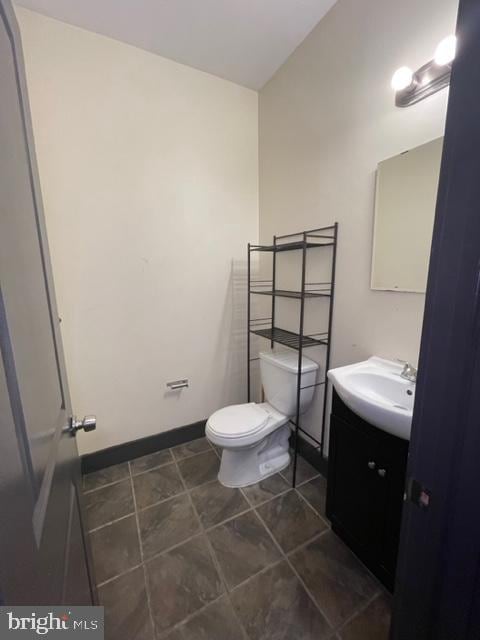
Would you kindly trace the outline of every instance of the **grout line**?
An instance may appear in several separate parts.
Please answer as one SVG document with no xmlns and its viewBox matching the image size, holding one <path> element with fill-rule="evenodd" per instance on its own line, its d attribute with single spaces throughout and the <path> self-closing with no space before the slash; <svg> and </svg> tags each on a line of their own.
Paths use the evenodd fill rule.
<svg viewBox="0 0 480 640">
<path fill-rule="evenodd" d="M 239 589 L 246 586 L 249 582 L 267 572 L 283 562 L 284 562 L 283 554 L 281 557 L 261 569 L 244 580 L 240 583 L 231 588 L 229 592 L 229 596 L 235 592 Z"/>
<path fill-rule="evenodd" d="M 310 482 L 320 477 L 322 477 L 322 474 L 321 473 L 317 473 L 317 474 L 301 482 L 297 482 L 295 488 L 297 488 L 301 487 Z"/>
<path fill-rule="evenodd" d="M 207 527 L 202 524 L 206 532 L 207 532 L 226 523 L 235 518 L 246 513 L 252 509 L 262 506 L 289 492 L 293 489 L 289 486 L 287 489 L 255 505 L 251 501 L 244 492 L 242 488 L 236 489 L 241 492 L 249 507 L 219 522 Z M 138 513 L 141 513 L 155 507 L 179 497 L 184 496 L 208 485 L 218 482 L 216 479 L 190 489 L 187 489 L 167 498 L 160 500 L 145 507 L 139 508 L 136 504 L 136 509 Z M 135 514 L 133 510 L 132 512 L 126 515 L 99 526 L 89 531 L 89 533 L 95 531 Z M 185 485 L 179 471 L 180 478 L 184 487 Z M 155 554 L 154 558 L 164 552 L 160 552 L 160 554 Z M 188 538 L 188 540 L 197 535 L 197 534 Z M 179 545 L 175 545 L 170 548 L 174 548 Z"/>
<path fill-rule="evenodd" d="M 187 495 L 190 505 L 192 509 L 198 525 L 200 530 L 200 535 L 203 534 L 207 541 L 207 543 L 210 555 L 212 555 L 209 544 L 208 537 L 204 535 L 205 534 L 205 530 L 202 523 L 199 515 L 196 508 L 181 472 L 176 460 L 175 462 L 176 468 Z M 222 584 L 224 591 L 226 590 L 222 582 Z"/>
<path fill-rule="evenodd" d="M 202 484 L 191 488 L 187 488 L 186 491 L 194 491 L 201 487 L 204 487 L 210 484 L 213 484 L 218 482 L 218 478 L 214 478 L 213 480 L 210 480 Z"/>
<path fill-rule="evenodd" d="M 296 492 L 303 502 L 304 501 L 313 512 L 317 516 L 318 516 L 327 527 L 329 530 L 331 527 L 330 522 L 315 509 L 306 498 L 297 491 L 297 489 L 292 489 L 292 487 L 288 487 L 287 489 L 269 498 L 264 501 L 254 504 L 241 487 L 240 490 L 242 494 L 252 507 L 253 509 L 257 509 L 274 500 L 286 494 L 291 491 Z M 319 534 L 317 534 L 313 537 L 315 537 Z"/>
<path fill-rule="evenodd" d="M 216 477 L 214 480 L 209 480 L 193 487 L 187 487 L 186 490 L 188 492 L 192 491 L 205 486 L 216 481 Z"/>
<path fill-rule="evenodd" d="M 189 441 L 185 443 L 180 444 L 170 448 L 170 450 L 175 462 L 179 462 L 204 453 L 207 453 L 213 449 L 214 450 L 213 446 L 207 438 L 203 436 L 209 447 L 202 451 L 192 453 L 188 453 L 187 455 L 177 459 L 173 451 L 181 447 L 189 444 L 199 439 Z"/>
<path fill-rule="evenodd" d="M 252 508 L 256 508 L 260 507 L 269 502 L 279 497 L 284 495 L 293 489 L 291 486 L 287 486 L 287 488 L 274 495 L 272 495 L 268 498 L 257 503 L 253 503 L 247 496 L 248 495 L 244 492 L 244 488 L 239 488 L 239 489 L 252 507 Z"/>
<path fill-rule="evenodd" d="M 252 578 L 255 577 L 264 571 L 267 571 L 280 562 L 286 561 L 293 573 L 299 580 L 314 605 L 326 621 L 330 629 L 329 638 L 335 634 L 335 627 L 319 606 L 308 588 L 291 563 L 287 555 L 283 550 L 268 527 L 263 519 L 253 506 L 253 510 L 261 522 L 280 553 L 281 557 L 279 561 L 261 571 L 237 586 L 242 586 Z M 293 554 L 316 539 L 320 537 L 330 530 L 328 528 L 300 545 L 291 550 L 288 554 Z"/>
<path fill-rule="evenodd" d="M 298 573 L 292 564 L 289 558 L 285 553 L 280 545 L 277 541 L 267 525 L 255 508 L 254 510 L 257 516 L 267 531 L 272 540 L 280 552 L 282 557 L 288 564 L 290 568 L 302 585 L 314 605 L 326 621 L 332 632 L 335 632 L 335 625 L 333 624 L 314 598 L 312 593 Z M 296 548 L 288 552 L 293 554 L 298 549 Z M 319 534 L 318 537 L 319 537 L 329 529 Z"/>
<path fill-rule="evenodd" d="M 341 633 L 349 623 L 353 621 L 356 617 L 360 615 L 378 598 L 382 595 L 381 592 L 377 592 L 365 602 L 360 605 L 354 610 L 352 614 L 345 619 L 337 628 L 336 631 L 339 633 Z"/>
<path fill-rule="evenodd" d="M 187 495 L 194 513 L 197 519 L 202 535 L 205 540 L 210 557 L 220 579 L 223 591 L 222 595 L 227 597 L 234 613 L 235 618 L 239 624 L 244 640 L 248 640 L 246 632 L 238 616 L 228 595 L 229 591 L 226 579 L 217 558 L 210 540 L 207 534 L 207 531 L 202 522 L 191 495 L 191 491 L 187 490 Z M 186 489 L 186 485 L 177 464 L 177 470 Z"/>
<path fill-rule="evenodd" d="M 245 493 L 244 488 L 239 488 L 240 493 L 242 494 L 245 499 L 252 509 L 254 508 L 254 506 L 250 499 L 249 499 L 247 494 Z"/>
<path fill-rule="evenodd" d="M 189 501 L 201 530 L 203 531 L 203 527 L 190 495 L 190 492 L 182 475 L 177 460 L 175 460 L 174 463 L 182 485 L 184 488 L 184 493 L 187 494 Z M 209 483 L 204 483 L 207 484 Z M 202 486 L 204 485 L 199 485 Z"/>
<path fill-rule="evenodd" d="M 328 528 L 331 528 L 330 522 L 327 520 L 326 516 L 324 516 L 310 503 L 306 497 L 301 494 L 296 488 L 295 490 L 300 499 L 305 502 L 312 511 L 326 524 Z"/>
<path fill-rule="evenodd" d="M 267 503 L 272 501 L 286 494 L 293 489 L 288 483 L 287 480 L 287 487 L 278 493 L 267 498 L 258 503 L 254 503 L 245 490 L 252 486 L 256 485 L 250 485 L 247 487 L 240 487 L 239 489 L 242 494 L 253 509 L 260 507 Z M 274 475 L 282 475 L 278 472 L 268 477 L 274 477 Z M 281 477 L 285 480 L 283 476 Z M 259 482 L 255 484 L 260 484 Z"/>
<path fill-rule="evenodd" d="M 157 640 L 162 640 L 168 637 L 171 632 L 180 628 L 198 615 L 202 613 L 211 606 L 215 604 L 225 597 L 225 593 L 223 593 L 216 598 L 187 616 L 179 622 L 174 625 L 163 631 L 158 635 L 156 637 Z"/>
<path fill-rule="evenodd" d="M 177 549 L 184 544 L 190 542 L 195 539 L 202 535 L 202 531 L 198 531 L 190 537 L 183 539 L 177 543 L 163 550 L 145 558 L 144 563 L 148 564 L 152 561 L 157 559 Z"/>
<path fill-rule="evenodd" d="M 185 496 L 199 488 L 218 482 L 216 479 L 190 489 L 185 489 L 185 484 L 177 465 L 176 465 L 182 485 L 184 489 L 183 491 L 167 498 L 158 501 L 142 508 L 138 508 L 135 497 L 134 487 L 132 487 L 132 493 L 134 497 L 134 511 L 126 515 L 101 525 L 89 531 L 88 533 L 93 533 L 105 527 L 120 521 L 138 513 L 143 512 L 181 496 Z M 221 526 L 238 517 L 247 513 L 251 510 L 257 509 L 287 493 L 293 489 L 289 486 L 287 489 L 255 505 L 245 492 L 243 488 L 238 488 L 249 506 L 249 507 L 219 522 L 207 527 L 206 528 L 200 520 L 201 527 L 206 533 L 217 527 Z M 197 533 L 181 542 L 153 555 L 146 560 L 148 561 L 176 548 L 180 545 L 196 537 Z M 319 514 L 318 514 L 325 522 L 330 527 L 329 523 Z M 307 503 L 313 509 L 306 499 L 299 494 Z M 194 505 L 192 505 L 196 514 L 198 513 Z"/>
<path fill-rule="evenodd" d="M 229 590 L 227 582 L 222 569 L 216 555 L 208 535 L 207 534 L 207 530 L 204 526 L 193 500 L 191 496 L 191 490 L 187 491 L 188 496 L 191 505 L 200 527 L 203 536 L 206 542 L 210 557 L 220 579 L 222 584 L 223 594 L 227 597 L 233 612 L 243 636 L 245 640 L 249 640 L 245 629 L 238 616 L 229 596 Z M 178 467 L 178 472 L 181 476 L 180 470 Z M 245 513 L 251 510 L 249 509 L 243 513 Z M 186 485 L 181 477 L 185 487 Z"/>
<path fill-rule="evenodd" d="M 320 532 L 314 535 L 302 543 L 298 545 L 288 552 L 284 552 L 285 556 L 289 556 L 293 555 L 317 540 L 327 534 L 331 529 L 325 529 Z"/>
<path fill-rule="evenodd" d="M 197 520 L 200 530 L 204 537 L 206 541 L 210 556 L 219 576 L 222 583 L 222 586 L 224 593 L 228 593 L 226 582 L 218 564 L 218 562 L 214 553 L 207 535 L 206 534 L 206 530 L 202 522 L 199 514 L 196 508 L 190 493 L 187 489 L 188 498 L 194 514 Z M 180 470 L 177 464 L 177 470 L 181 478 L 182 483 L 186 489 L 186 485 L 181 475 Z"/>
<path fill-rule="evenodd" d="M 292 486 L 292 480 L 288 478 L 284 474 L 284 472 L 288 472 L 288 470 L 292 464 L 293 457 L 294 453 L 294 450 L 289 449 L 290 456 L 291 462 L 286 468 L 279 472 L 282 476 L 285 481 L 290 484 L 290 488 L 297 488 L 318 477 L 323 475 L 309 462 L 303 457 L 301 453 L 298 453 L 298 455 L 301 459 L 304 462 L 316 472 L 313 476 L 301 482 L 297 481 L 295 487 Z M 297 476 L 298 474 L 298 465 L 297 467 Z"/>
<path fill-rule="evenodd" d="M 208 533 L 214 529 L 224 525 L 231 521 L 252 511 L 252 507 L 248 506 L 249 507 L 239 512 L 232 516 L 230 516 L 224 520 L 213 525 L 206 527 L 202 524 L 205 533 Z"/>
<path fill-rule="evenodd" d="M 144 558 L 143 544 L 140 531 L 139 519 L 133 478 L 130 461 L 128 465 L 130 476 L 130 480 L 135 512 L 135 517 L 137 529 L 137 533 L 143 572 L 147 604 L 149 616 L 152 627 L 152 632 L 155 636 L 156 631 L 152 612 L 149 586 Z"/>
<path fill-rule="evenodd" d="M 170 451 L 171 457 L 170 461 L 157 465 L 149 469 L 135 473 L 132 472 L 130 465 L 132 461 L 125 461 L 129 469 L 129 474 L 121 479 L 113 481 L 91 489 L 84 490 L 82 481 L 82 490 L 84 494 L 90 493 L 129 479 L 130 475 L 138 476 L 161 467 L 166 466 L 174 462 L 178 462 L 173 453 L 173 449 L 183 446 L 194 441 L 189 441 L 189 442 L 163 449 L 159 449 L 148 454 L 133 459 L 134 461 L 161 451 Z M 204 453 L 207 453 L 211 450 L 216 451 L 209 441 L 205 438 L 209 445 L 210 449 L 206 449 L 203 451 L 191 454 L 181 458 L 179 461 L 182 461 Z M 82 480 L 88 476 L 102 471 L 103 469 L 96 470 L 97 471 L 82 475 Z M 117 465 L 111 465 L 114 466 L 125 464 L 122 462 Z"/>
<path fill-rule="evenodd" d="M 180 458 L 176 459 L 173 453 L 172 455 L 173 457 L 175 462 L 184 462 L 185 460 L 189 460 L 194 457 L 212 452 L 212 448 L 210 448 L 199 452 L 188 454 L 190 455 L 183 456 Z"/>
<path fill-rule="evenodd" d="M 139 508 L 136 502 L 135 495 L 134 486 L 132 483 L 132 491 L 134 498 L 134 511 L 115 519 L 105 523 L 88 531 L 90 533 L 96 531 L 135 514 L 135 511 L 140 513 L 179 497 L 184 496 L 195 490 L 217 482 L 217 479 L 212 480 L 197 486 L 190 489 L 186 488 L 186 486 L 180 471 L 176 463 L 168 463 L 176 466 L 177 471 L 184 490 L 171 496 L 164 498 L 146 506 Z M 249 508 L 207 528 L 205 530 L 209 530 L 247 512 L 251 508 Z M 131 480 L 133 484 L 133 479 L 148 472 L 144 472 L 141 474 L 136 474 L 132 476 Z"/>
<path fill-rule="evenodd" d="M 135 477 L 143 475 L 144 475 L 150 472 L 158 469 L 164 467 L 174 464 L 172 459 L 167 462 L 162 463 L 141 471 L 134 472 L 131 467 L 131 462 L 129 462 L 131 476 Z"/>
<path fill-rule="evenodd" d="M 86 490 L 82 489 L 83 494 L 86 495 L 115 485 L 128 480 L 129 479 L 129 475 L 117 480 L 101 485 L 101 486 Z M 85 477 L 87 476 L 82 476 L 82 481 Z"/>
<path fill-rule="evenodd" d="M 292 485 L 292 480 L 287 477 L 282 473 L 286 470 L 284 469 L 283 471 L 279 472 L 283 479 L 288 483 L 289 483 L 290 488 L 296 488 L 300 487 L 317 478 L 322 475 L 319 471 L 316 474 L 301 482 L 296 481 L 296 486 L 294 487 Z M 285 469 L 288 470 L 290 466 L 290 465 Z M 317 471 L 316 468 L 315 471 Z"/>
<path fill-rule="evenodd" d="M 183 478 L 179 469 L 175 462 L 171 462 L 151 469 L 147 471 L 136 474 L 132 474 L 131 480 L 159 468 L 171 465 L 175 465 L 183 486 L 184 490 L 171 496 L 162 499 L 140 508 L 136 504 L 136 500 L 134 500 L 135 509 L 139 512 L 142 512 L 180 496 L 184 496 L 190 491 L 215 483 L 216 479 L 208 481 L 191 489 L 186 488 Z M 90 533 L 134 514 L 134 510 L 130 513 L 105 523 L 88 531 Z M 120 481 L 105 486 L 107 487 L 127 481 L 128 477 Z M 85 492 L 89 494 L 104 488 L 105 487 L 100 487 L 92 490 Z M 132 485 L 132 490 L 134 495 L 134 489 Z"/>
<path fill-rule="evenodd" d="M 156 507 L 162 504 L 170 501 L 174 499 L 183 496 L 187 495 L 187 491 L 183 490 L 183 491 L 162 499 L 146 506 L 139 508 L 137 505 L 137 509 L 138 513 L 141 513 L 147 511 L 152 508 Z"/>
<path fill-rule="evenodd" d="M 244 639 L 245 640 L 249 640 L 249 637 L 246 629 L 235 607 L 234 606 L 230 596 L 230 595 L 229 591 L 226 596 L 229 603 L 234 616 L 238 624 L 240 630 Z"/>
<path fill-rule="evenodd" d="M 149 582 L 147 572 L 146 564 L 143 561 L 142 566 L 144 578 L 145 590 L 147 602 L 147 606 L 150 620 L 151 623 L 152 635 L 154 639 L 156 635 L 156 627 L 152 611 L 151 602 Z"/>
<path fill-rule="evenodd" d="M 275 537 L 271 532 L 264 520 L 256 510 L 261 507 L 268 502 L 271 502 L 277 498 L 284 495 L 292 490 L 291 486 L 287 490 L 280 493 L 259 504 L 255 505 L 249 500 L 248 496 L 244 494 L 245 499 L 252 505 L 252 510 L 256 512 L 262 523 L 267 529 L 270 534 L 270 537 L 273 537 L 277 546 L 280 546 Z M 330 526 L 328 529 L 325 529 L 319 533 L 317 533 L 313 536 L 304 542 L 295 547 L 290 551 L 285 552 L 282 548 L 281 550 L 283 556 L 291 555 L 295 553 L 304 547 L 305 547 L 318 538 L 322 536 L 330 530 Z M 240 490 L 243 495 L 243 491 L 241 488 Z"/>
<path fill-rule="evenodd" d="M 164 467 L 168 466 L 173 464 L 173 460 L 171 460 L 142 471 L 134 473 L 131 469 L 131 462 L 129 461 L 127 462 L 129 469 L 129 475 L 121 479 L 87 490 L 83 490 L 83 494 L 86 495 L 105 488 L 113 486 L 120 483 L 129 480 L 130 476 L 137 477 L 158 469 Z M 146 455 L 151 455 L 150 453 Z"/>
<path fill-rule="evenodd" d="M 366 609 L 376 598 L 381 596 L 384 588 L 378 580 L 353 553 L 350 549 L 349 550 L 355 557 L 360 564 L 364 567 L 371 578 L 373 578 L 376 588 L 372 596 L 358 606 L 341 624 L 334 627 L 336 633 L 343 628 L 354 618 Z M 292 564 L 291 565 L 289 556 L 293 556 L 297 552 L 309 545 L 312 542 L 324 536 L 330 531 L 336 537 L 335 532 L 328 528 L 313 538 L 303 543 L 295 549 L 293 549 L 286 554 L 288 560 L 293 570 L 303 584 L 305 583 Z M 322 613 L 322 615 L 325 615 L 313 596 L 311 596 L 317 606 Z M 325 616 L 329 624 L 331 624 L 327 616 Z M 307 589 L 309 596 L 311 592 Z"/>
<path fill-rule="evenodd" d="M 125 515 L 115 519 L 93 528 L 88 530 L 88 534 L 94 533 L 108 526 L 126 519 L 134 515 L 135 515 L 135 510 Z"/>
<path fill-rule="evenodd" d="M 214 451 L 219 459 L 220 461 L 221 459 L 221 454 L 214 445 L 211 444 L 211 446 Z"/>
<path fill-rule="evenodd" d="M 330 529 L 326 529 L 316 534 L 291 550 L 287 552 L 283 552 L 285 556 L 291 556 L 300 551 L 309 545 L 313 542 L 322 537 L 330 531 Z"/>
<path fill-rule="evenodd" d="M 96 584 L 96 588 L 100 588 L 112 582 L 118 578 L 123 577 L 123 576 L 128 574 L 141 567 L 143 563 L 139 563 L 122 572 L 121 573 L 114 576 Z"/>
<path fill-rule="evenodd" d="M 245 640 L 248 640 L 245 630 L 234 608 L 229 596 L 229 588 L 224 573 L 216 555 L 213 546 L 201 521 L 200 517 L 191 497 L 189 495 L 192 506 L 202 530 L 202 533 L 207 545 L 208 551 L 213 564 L 222 583 L 223 595 L 227 597 L 234 613 L 234 616 L 238 623 Z"/>
</svg>

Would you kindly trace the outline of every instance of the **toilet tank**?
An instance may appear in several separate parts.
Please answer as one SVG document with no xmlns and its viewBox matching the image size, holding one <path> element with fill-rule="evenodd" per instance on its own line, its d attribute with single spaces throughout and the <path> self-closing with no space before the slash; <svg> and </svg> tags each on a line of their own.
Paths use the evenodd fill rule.
<svg viewBox="0 0 480 640">
<path fill-rule="evenodd" d="M 266 400 L 277 410 L 286 416 L 292 417 L 296 413 L 298 366 L 298 353 L 291 351 L 272 351 L 259 353 L 261 378 Z M 315 384 L 319 365 L 303 355 L 302 362 L 301 386 L 311 388 L 301 390 L 300 401 L 300 413 L 304 413 L 308 408 L 313 398 L 315 387 L 310 386 Z"/>
</svg>

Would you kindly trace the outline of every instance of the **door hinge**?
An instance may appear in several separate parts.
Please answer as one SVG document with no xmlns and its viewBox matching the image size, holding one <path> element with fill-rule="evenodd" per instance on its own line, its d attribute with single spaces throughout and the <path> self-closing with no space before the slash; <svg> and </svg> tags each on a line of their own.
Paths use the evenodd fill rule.
<svg viewBox="0 0 480 640">
<path fill-rule="evenodd" d="M 421 485 L 418 481 L 413 478 L 410 478 L 407 483 L 407 488 L 405 494 L 405 499 L 413 503 L 418 507 L 425 510 L 429 508 L 431 501 L 431 492 L 425 487 Z"/>
</svg>

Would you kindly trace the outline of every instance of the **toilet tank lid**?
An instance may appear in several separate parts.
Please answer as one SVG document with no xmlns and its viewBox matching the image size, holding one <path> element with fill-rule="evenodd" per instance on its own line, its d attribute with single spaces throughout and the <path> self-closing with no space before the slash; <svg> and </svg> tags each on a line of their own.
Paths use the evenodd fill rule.
<svg viewBox="0 0 480 640">
<path fill-rule="evenodd" d="M 298 353 L 293 351 L 272 351 L 268 352 L 263 352 L 259 353 L 260 359 L 266 361 L 292 373 L 297 373 L 298 369 Z M 315 362 L 304 356 L 302 356 L 302 373 L 306 373 L 314 371 L 318 369 L 319 365 Z"/>
</svg>

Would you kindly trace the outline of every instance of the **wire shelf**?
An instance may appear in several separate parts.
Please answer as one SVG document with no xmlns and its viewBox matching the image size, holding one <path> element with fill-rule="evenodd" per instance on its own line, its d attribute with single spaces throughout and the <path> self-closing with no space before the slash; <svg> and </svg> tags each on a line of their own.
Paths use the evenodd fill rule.
<svg viewBox="0 0 480 640">
<path fill-rule="evenodd" d="M 326 241 L 315 242 L 301 241 L 290 242 L 276 245 L 251 245 L 250 250 L 254 252 L 274 252 L 274 253 L 290 251 L 303 250 L 304 247 L 308 249 L 334 246 L 335 243 L 326 238 L 325 239 Z"/>
<path fill-rule="evenodd" d="M 300 334 L 286 330 L 274 327 L 275 328 L 258 329 L 252 328 L 250 329 L 251 333 L 277 343 L 298 350 L 300 347 L 300 343 L 303 348 L 323 346 L 328 345 L 328 332 L 324 332 L 312 335 L 304 335 L 300 341 Z"/>
<path fill-rule="evenodd" d="M 303 293 L 300 291 L 284 290 L 280 289 L 270 290 L 263 290 L 252 288 L 249 293 L 260 295 L 271 296 L 275 296 L 287 298 L 301 299 L 302 297 L 307 298 L 312 298 L 327 297 L 327 298 L 331 296 L 331 289 L 306 291 Z"/>
</svg>

